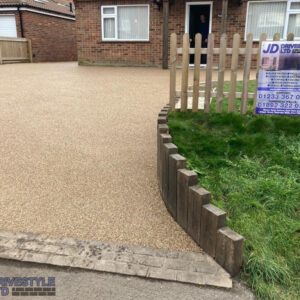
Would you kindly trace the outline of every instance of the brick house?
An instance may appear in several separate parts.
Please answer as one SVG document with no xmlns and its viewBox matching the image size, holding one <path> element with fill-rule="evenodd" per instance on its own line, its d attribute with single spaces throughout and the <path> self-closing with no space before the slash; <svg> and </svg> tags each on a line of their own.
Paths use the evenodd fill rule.
<svg viewBox="0 0 300 300">
<path fill-rule="evenodd" d="M 233 33 L 240 33 L 243 40 L 250 31 L 254 36 L 254 41 L 258 41 L 260 33 L 267 33 L 270 38 L 278 31 L 284 39 L 288 32 L 293 32 L 295 36 L 300 38 L 300 0 L 263 0 L 259 1 L 237 0 L 217 0 L 211 1 L 189 0 L 75 0 L 76 5 L 77 31 L 77 43 L 79 64 L 102 64 L 137 65 L 168 66 L 168 41 L 171 33 L 176 31 L 181 41 L 181 36 L 186 32 L 190 33 L 192 37 L 199 27 L 200 15 L 204 15 L 208 31 L 214 33 L 218 42 L 222 32 L 226 32 L 228 36 L 228 43 L 232 44 Z"/>
<path fill-rule="evenodd" d="M 0 37 L 24 37 L 30 39 L 32 43 L 33 61 L 38 62 L 71 61 L 77 60 L 76 37 L 75 15 L 74 6 L 72 2 L 65 0 L 0 0 Z"/>
</svg>

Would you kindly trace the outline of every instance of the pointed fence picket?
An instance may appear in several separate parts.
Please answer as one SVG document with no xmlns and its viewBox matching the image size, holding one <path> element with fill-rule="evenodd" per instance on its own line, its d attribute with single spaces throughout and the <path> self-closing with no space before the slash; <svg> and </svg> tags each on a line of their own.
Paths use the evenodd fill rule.
<svg viewBox="0 0 300 300">
<path fill-rule="evenodd" d="M 218 78 L 217 95 L 216 113 L 221 113 L 222 111 L 222 105 L 224 89 L 224 79 L 226 64 L 226 48 L 227 38 L 226 34 L 222 34 L 221 40 L 220 43 L 219 62 L 218 73 Z"/>
<path fill-rule="evenodd" d="M 176 73 L 177 53 L 177 36 L 174 32 L 171 36 L 171 37 L 170 45 L 171 43 L 170 51 L 170 107 L 173 112 L 175 109 L 176 88 Z"/>
<path fill-rule="evenodd" d="M 182 87 L 181 94 L 181 111 L 185 111 L 187 110 L 188 90 L 188 83 L 189 63 L 189 50 L 190 46 L 189 35 L 190 34 L 186 33 L 183 38 L 183 49 L 182 68 L 182 76 L 181 89 Z"/>
<path fill-rule="evenodd" d="M 193 94 L 193 101 L 192 110 L 193 112 L 197 112 L 198 110 L 199 92 L 200 84 L 200 70 L 201 56 L 202 36 L 202 35 L 198 33 L 195 37 L 195 50 L 194 69 L 194 75 Z"/>
<path fill-rule="evenodd" d="M 202 37 L 200 33 L 195 36 L 195 48 L 190 48 L 190 37 L 188 33 L 184 34 L 183 39 L 183 48 L 177 48 L 177 36 L 174 32 L 171 36 L 170 47 L 170 109 L 174 112 L 176 105 L 176 100 L 180 102 L 179 106 L 181 111 L 185 111 L 189 109 L 188 100 L 192 97 L 192 104 L 191 108 L 193 112 L 199 111 L 199 97 L 203 98 L 204 104 L 204 112 L 209 113 L 211 108 L 211 99 L 216 97 L 216 112 L 221 114 L 222 110 L 223 99 L 228 98 L 228 113 L 234 112 L 236 108 L 235 102 L 237 98 L 241 98 L 241 103 L 239 112 L 244 115 L 247 111 L 248 99 L 253 99 L 253 113 L 255 113 L 256 97 L 256 92 L 253 93 L 249 92 L 249 83 L 252 58 L 256 57 L 257 62 L 256 69 L 256 87 L 257 87 L 259 67 L 260 67 L 260 55 L 262 42 L 267 40 L 267 35 L 263 33 L 260 37 L 257 49 L 253 47 L 253 34 L 248 34 L 246 40 L 246 47 L 242 48 L 240 46 L 241 38 L 239 34 L 234 34 L 232 48 L 227 48 L 227 34 L 222 34 L 220 42 L 220 48 L 214 48 L 215 40 L 214 34 L 209 34 L 207 48 L 202 48 Z M 243 81 L 242 92 L 237 92 L 237 75 L 240 57 L 244 55 L 243 74 Z M 231 55 L 230 80 L 230 87 L 229 92 L 224 92 L 225 75 L 226 67 L 226 56 Z M 182 55 L 182 67 L 181 90 L 176 90 L 176 72 L 178 59 L 178 55 Z M 200 71 L 201 54 L 207 54 L 206 63 L 206 73 L 204 82 L 201 84 Z M 194 63 L 193 88 L 189 89 L 188 82 L 190 63 L 190 55 L 194 55 Z M 218 56 L 218 83 L 212 82 L 214 56 Z M 280 34 L 276 33 L 273 37 L 273 41 L 280 41 Z M 290 33 L 287 37 L 288 41 L 294 41 L 294 34 Z"/>
<path fill-rule="evenodd" d="M 233 48 L 232 52 L 231 71 L 231 80 L 229 96 L 228 103 L 228 113 L 232 113 L 234 110 L 234 106 L 236 95 L 236 88 L 237 76 L 238 66 L 239 52 L 240 40 L 240 36 L 239 34 L 235 34 L 233 38 Z"/>
</svg>

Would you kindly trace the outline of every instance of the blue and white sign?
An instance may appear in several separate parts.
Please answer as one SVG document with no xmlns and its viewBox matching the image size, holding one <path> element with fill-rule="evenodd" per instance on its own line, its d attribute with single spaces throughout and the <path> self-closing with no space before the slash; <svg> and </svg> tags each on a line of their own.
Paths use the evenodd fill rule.
<svg viewBox="0 0 300 300">
<path fill-rule="evenodd" d="M 295 115 L 300 115 L 300 42 L 264 42 L 262 43 L 260 67 L 259 74 L 257 92 L 256 113 L 259 114 Z"/>
</svg>

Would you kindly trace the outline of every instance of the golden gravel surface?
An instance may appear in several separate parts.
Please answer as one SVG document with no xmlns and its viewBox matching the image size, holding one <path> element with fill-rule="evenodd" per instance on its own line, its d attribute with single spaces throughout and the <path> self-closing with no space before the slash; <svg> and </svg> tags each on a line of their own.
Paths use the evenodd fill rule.
<svg viewBox="0 0 300 300">
<path fill-rule="evenodd" d="M 188 251 L 202 251 L 176 223 L 168 213 L 159 194 L 156 175 L 156 122 L 158 111 L 168 102 L 168 89 L 169 73 L 160 69 L 150 68 L 78 67 L 76 63 L 28 64 L 0 65 L 0 228 L 7 230 L 42 233 L 58 236 L 119 243 Z"/>
</svg>

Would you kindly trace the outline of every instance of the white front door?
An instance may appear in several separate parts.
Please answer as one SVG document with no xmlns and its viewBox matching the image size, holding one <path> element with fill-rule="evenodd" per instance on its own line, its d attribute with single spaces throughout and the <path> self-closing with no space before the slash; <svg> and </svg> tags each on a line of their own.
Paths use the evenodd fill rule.
<svg viewBox="0 0 300 300">
<path fill-rule="evenodd" d="M 0 15 L 0 37 L 11 37 L 15 38 L 17 37 L 17 33 L 15 17 L 14 15 Z"/>
</svg>

